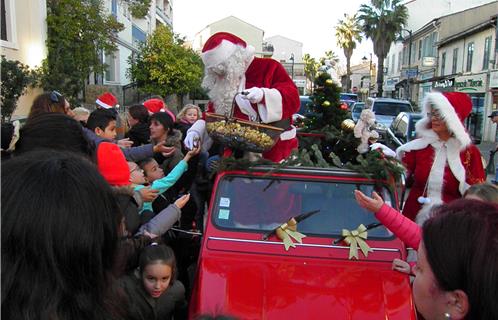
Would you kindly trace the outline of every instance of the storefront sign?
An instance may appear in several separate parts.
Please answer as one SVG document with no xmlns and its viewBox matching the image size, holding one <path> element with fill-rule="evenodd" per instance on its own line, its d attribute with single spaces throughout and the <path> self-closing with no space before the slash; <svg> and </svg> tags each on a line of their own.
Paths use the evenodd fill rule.
<svg viewBox="0 0 498 320">
<path fill-rule="evenodd" d="M 425 67 L 434 67 L 436 64 L 436 57 L 435 57 L 426 56 L 422 58 L 422 66 Z"/>
<path fill-rule="evenodd" d="M 386 91 L 394 91 L 395 89 L 395 84 L 399 82 L 399 78 L 389 78 L 391 79 L 386 79 L 384 87 L 385 92 Z"/>
<path fill-rule="evenodd" d="M 498 70 L 496 71 L 494 71 L 490 72 L 490 80 L 489 87 L 492 88 L 498 88 Z"/>
<path fill-rule="evenodd" d="M 486 86 L 486 74 L 479 74 L 477 75 L 464 76 L 456 78 L 454 83 L 455 91 L 461 92 L 474 93 L 481 92 L 485 92 Z"/>
<path fill-rule="evenodd" d="M 455 78 L 448 78 L 450 79 L 441 80 L 433 82 L 433 86 L 435 89 L 446 90 L 453 88 L 455 82 Z"/>
</svg>

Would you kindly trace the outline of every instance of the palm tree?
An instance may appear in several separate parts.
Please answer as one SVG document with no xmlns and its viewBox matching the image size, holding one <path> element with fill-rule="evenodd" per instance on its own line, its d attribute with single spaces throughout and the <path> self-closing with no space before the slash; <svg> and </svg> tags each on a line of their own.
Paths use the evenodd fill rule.
<svg viewBox="0 0 498 320">
<path fill-rule="evenodd" d="M 361 26 L 357 19 L 356 14 L 352 16 L 344 13 L 344 19 L 339 19 L 338 23 L 335 29 L 336 31 L 336 37 L 337 45 L 342 48 L 346 57 L 346 92 L 349 92 L 350 88 L 350 79 L 351 73 L 350 66 L 350 62 L 353 51 L 356 47 L 357 42 L 361 42 L 362 39 L 361 34 Z"/>
<path fill-rule="evenodd" d="M 315 78 L 318 72 L 319 68 L 321 64 L 318 62 L 308 54 L 306 52 L 303 57 L 304 66 L 304 70 L 306 77 L 310 82 L 311 84 L 311 92 L 315 91 L 314 90 L 314 84 Z"/>
<path fill-rule="evenodd" d="M 402 4 L 402 0 L 371 0 L 371 5 L 361 4 L 358 19 L 360 21 L 364 35 L 372 40 L 374 48 L 374 52 L 378 59 L 377 80 L 378 92 L 378 96 L 382 96 L 383 90 L 383 78 L 384 60 L 389 50 L 391 44 L 395 39 L 397 34 L 399 34 L 406 23 L 408 18 L 408 9 Z"/>
</svg>

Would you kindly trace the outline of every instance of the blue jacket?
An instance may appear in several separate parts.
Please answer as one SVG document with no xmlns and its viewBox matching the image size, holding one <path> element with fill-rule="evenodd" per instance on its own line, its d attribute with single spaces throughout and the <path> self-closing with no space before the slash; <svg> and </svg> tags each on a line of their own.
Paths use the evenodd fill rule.
<svg viewBox="0 0 498 320">
<path fill-rule="evenodd" d="M 151 184 L 150 188 L 153 189 L 159 190 L 159 193 L 163 193 L 173 185 L 176 183 L 176 182 L 188 168 L 187 161 L 181 160 L 171 171 L 168 175 L 160 179 L 156 180 Z M 152 202 L 144 202 L 142 208 L 140 212 L 141 214 L 145 210 L 153 211 L 152 206 Z M 133 190 L 138 191 L 146 186 L 144 185 L 137 185 Z"/>
</svg>

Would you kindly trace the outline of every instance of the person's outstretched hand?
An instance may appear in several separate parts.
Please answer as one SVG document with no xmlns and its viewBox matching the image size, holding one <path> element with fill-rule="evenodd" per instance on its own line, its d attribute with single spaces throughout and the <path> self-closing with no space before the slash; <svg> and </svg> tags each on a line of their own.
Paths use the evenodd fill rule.
<svg viewBox="0 0 498 320">
<path fill-rule="evenodd" d="M 158 142 L 157 144 L 153 146 L 153 152 L 156 153 L 161 153 L 164 157 L 168 157 L 174 154 L 175 150 L 175 147 L 173 146 L 167 146 L 165 145 L 165 141 L 161 141 L 163 142 Z"/>
<path fill-rule="evenodd" d="M 121 139 L 117 141 L 118 146 L 122 148 L 131 148 L 133 144 L 133 140 L 132 142 L 129 138 L 124 138 L 126 139 Z"/>
<path fill-rule="evenodd" d="M 146 187 L 139 190 L 139 192 L 144 202 L 150 202 L 154 201 L 157 197 L 159 193 L 159 190 L 154 189 L 150 189 L 150 187 Z"/>
<path fill-rule="evenodd" d="M 392 269 L 403 273 L 410 274 L 411 270 L 409 263 L 403 260 L 395 258 L 395 259 L 393 260 Z"/>
<path fill-rule="evenodd" d="M 192 149 L 193 150 L 188 151 L 184 158 L 184 161 L 188 162 L 189 160 L 200 152 L 201 148 L 200 146 L 197 146 Z"/>
<path fill-rule="evenodd" d="M 190 194 L 186 194 L 177 199 L 174 203 L 179 209 L 182 209 L 186 204 L 189 200 L 190 198 Z"/>
<path fill-rule="evenodd" d="M 380 210 L 384 202 L 382 198 L 374 191 L 372 194 L 372 198 L 371 198 L 367 196 L 359 190 L 355 190 L 354 193 L 357 203 L 363 208 L 374 213 L 375 213 Z"/>
</svg>

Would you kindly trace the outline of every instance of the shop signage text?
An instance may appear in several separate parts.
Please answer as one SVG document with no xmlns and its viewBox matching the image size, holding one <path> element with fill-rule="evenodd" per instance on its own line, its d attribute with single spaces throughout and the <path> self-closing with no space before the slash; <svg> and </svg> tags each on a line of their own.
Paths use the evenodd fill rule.
<svg viewBox="0 0 498 320">
<path fill-rule="evenodd" d="M 466 92 L 485 92 L 485 86 L 486 84 L 485 75 L 481 74 L 482 75 L 477 75 L 460 77 L 456 78 L 454 83 L 455 91 Z"/>
<path fill-rule="evenodd" d="M 454 78 L 450 78 L 450 79 L 441 80 L 433 82 L 434 88 L 445 89 L 447 89 L 453 87 L 455 83 L 455 79 Z"/>
</svg>

